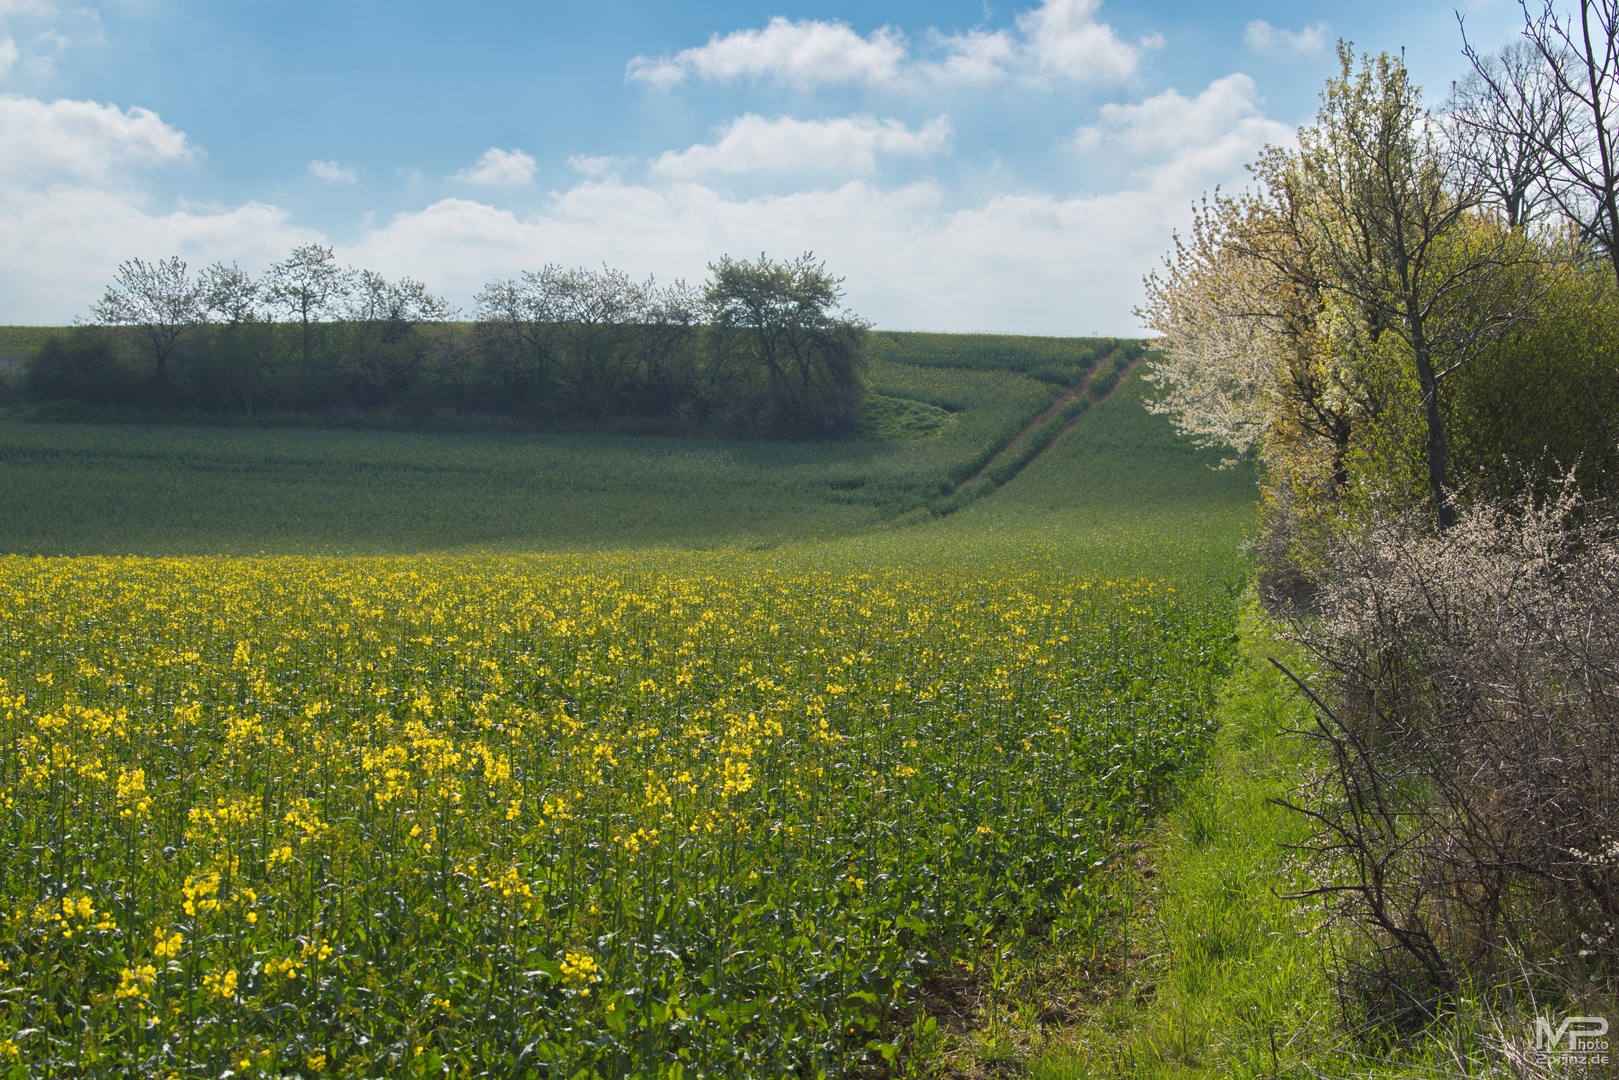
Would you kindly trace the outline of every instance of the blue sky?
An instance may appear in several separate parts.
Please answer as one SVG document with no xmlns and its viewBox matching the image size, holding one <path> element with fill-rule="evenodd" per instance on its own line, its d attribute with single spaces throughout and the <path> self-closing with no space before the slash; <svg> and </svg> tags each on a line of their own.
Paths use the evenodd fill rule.
<svg viewBox="0 0 1619 1080">
<path fill-rule="evenodd" d="M 855 4 L 830 0 L 664 4 L 619 0 L 591 4 L 141 0 L 0 0 L 0 323 L 54 323 L 85 314 L 122 259 L 180 255 L 195 268 L 222 259 L 258 273 L 300 242 L 330 243 L 346 263 L 419 279 L 468 312 L 481 284 L 554 262 L 698 281 L 717 257 L 815 253 L 846 281 L 848 307 L 884 328 L 1133 334 L 1140 284 L 1201 192 L 1243 183 L 1243 163 L 1311 118 L 1339 36 L 1371 51 L 1402 49 L 1433 100 L 1464 72 L 1454 6 L 1427 2 L 1316 3 L 1075 0 Z M 1501 46 L 1522 24 L 1518 6 L 1499 0 L 1462 3 L 1470 36 L 1486 49 Z"/>
</svg>

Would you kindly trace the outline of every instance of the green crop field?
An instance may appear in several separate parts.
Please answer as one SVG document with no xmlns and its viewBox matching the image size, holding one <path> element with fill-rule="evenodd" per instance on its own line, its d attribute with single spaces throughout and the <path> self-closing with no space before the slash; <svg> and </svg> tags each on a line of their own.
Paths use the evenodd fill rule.
<svg viewBox="0 0 1619 1080">
<path fill-rule="evenodd" d="M 906 427 L 905 405 L 923 402 L 925 431 L 898 431 L 905 438 L 811 443 L 701 440 L 593 434 L 421 433 L 297 428 L 0 422 L 0 551 L 35 554 L 137 554 L 372 553 L 436 550 L 509 551 L 773 543 L 789 537 L 845 535 L 926 505 L 972 473 L 1052 398 L 1047 387 L 1019 374 L 987 371 L 949 372 L 882 364 L 879 392 L 892 397 L 888 426 Z M 940 402 L 951 412 L 938 424 Z"/>
<path fill-rule="evenodd" d="M 925 367 L 1010 371 L 1022 373 L 1042 381 L 1069 386 L 1099 361 L 1119 350 L 1131 353 L 1140 343 L 1112 338 L 1066 338 L 997 334 L 952 334 L 917 332 L 879 331 L 872 334 L 871 351 L 874 360 Z"/>
<path fill-rule="evenodd" d="M 1252 472 L 1218 472 L 1140 407 L 1141 383 L 1127 379 L 1022 473 L 948 517 L 929 513 L 930 502 L 1052 398 L 1020 373 L 882 363 L 875 370 L 889 439 L 818 443 L 4 423 L 1 441 L 0 653 L 0 1076 L 354 1077 L 881 1076 L 948 1070 L 974 1035 L 954 1001 L 1038 1015 L 1113 950 L 1125 848 L 1209 744 L 1212 690 L 1229 662 Z"/>
</svg>

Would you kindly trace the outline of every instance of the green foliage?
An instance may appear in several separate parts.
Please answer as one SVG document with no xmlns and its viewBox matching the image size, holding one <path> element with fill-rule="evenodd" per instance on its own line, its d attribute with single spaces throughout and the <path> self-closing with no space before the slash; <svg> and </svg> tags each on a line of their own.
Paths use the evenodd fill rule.
<svg viewBox="0 0 1619 1080">
<path fill-rule="evenodd" d="M 754 262 L 724 258 L 709 267 L 712 277 L 704 291 L 704 308 L 709 321 L 707 337 L 714 352 L 713 365 L 719 369 L 739 367 L 762 384 L 767 403 L 791 416 L 790 423 L 826 433 L 847 434 L 858 429 L 867 363 L 868 323 L 836 312 L 842 298 L 841 284 L 807 253 L 792 261 L 774 262 L 762 255 Z"/>
<path fill-rule="evenodd" d="M 1536 317 L 1451 376 L 1446 422 L 1451 435 L 1457 475 L 1473 494 L 1500 499 L 1515 495 L 1527 479 L 1543 495 L 1552 479 L 1575 467 L 1577 483 L 1587 495 L 1619 490 L 1619 297 L 1610 267 L 1584 264 L 1550 275 Z"/>
<path fill-rule="evenodd" d="M 939 437 L 954 421 L 954 415 L 946 409 L 923 402 L 871 393 L 867 395 L 862 414 L 861 438 L 876 440 L 923 440 Z"/>
<path fill-rule="evenodd" d="M 118 404 L 132 399 L 141 389 L 142 381 L 138 373 L 116 356 L 112 344 L 105 335 L 87 328 L 79 328 L 64 336 L 52 335 L 36 348 L 24 364 L 20 388 L 30 397 L 42 400 L 68 399 Z"/>
</svg>

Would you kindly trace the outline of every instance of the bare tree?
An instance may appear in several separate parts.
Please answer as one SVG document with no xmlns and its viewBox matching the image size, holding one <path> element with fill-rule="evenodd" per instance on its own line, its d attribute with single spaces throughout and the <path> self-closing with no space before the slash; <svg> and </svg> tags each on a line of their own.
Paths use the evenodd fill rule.
<svg viewBox="0 0 1619 1080">
<path fill-rule="evenodd" d="M 1579 0 L 1577 16 L 1563 15 L 1551 0 L 1544 0 L 1538 13 L 1532 13 L 1527 0 L 1519 0 L 1525 16 L 1524 37 L 1537 56 L 1541 70 L 1563 113 L 1559 121 L 1545 128 L 1532 127 L 1529 116 L 1517 116 L 1515 137 L 1528 135 L 1552 165 L 1550 192 L 1564 214 L 1580 225 L 1583 235 L 1601 249 L 1619 277 L 1619 160 L 1613 120 L 1615 79 L 1619 77 L 1619 0 Z M 1492 77 L 1499 82 L 1504 75 L 1467 43 L 1463 50 L 1486 85 Z M 1490 90 L 1491 95 L 1511 100 L 1510 86 Z"/>
<path fill-rule="evenodd" d="M 136 337 L 152 366 L 152 383 L 159 386 L 164 382 L 167 363 L 183 336 L 202 319 L 201 288 L 188 277 L 186 263 L 176 256 L 149 264 L 137 258 L 119 264 L 114 282 L 91 309 L 96 321 L 109 326 L 125 325 L 136 328 Z"/>
<path fill-rule="evenodd" d="M 1453 86 L 1447 109 L 1453 150 L 1464 177 L 1504 210 L 1509 227 L 1521 228 L 1556 200 L 1552 173 L 1554 162 L 1547 145 L 1579 141 L 1579 116 L 1570 116 L 1569 101 L 1550 72 L 1539 50 L 1526 41 L 1511 42 L 1496 55 L 1479 55 L 1469 44 L 1463 48 L 1475 68 L 1467 78 Z"/>
</svg>

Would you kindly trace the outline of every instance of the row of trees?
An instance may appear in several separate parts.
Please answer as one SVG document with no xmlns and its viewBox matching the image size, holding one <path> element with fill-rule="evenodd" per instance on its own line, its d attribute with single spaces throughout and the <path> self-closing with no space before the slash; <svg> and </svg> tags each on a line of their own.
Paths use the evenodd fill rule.
<svg viewBox="0 0 1619 1080">
<path fill-rule="evenodd" d="M 1161 335 L 1166 359 L 1148 375 L 1163 391 L 1153 406 L 1202 443 L 1260 454 L 1274 525 L 1304 526 L 1288 542 L 1326 534 L 1343 513 L 1425 500 L 1441 530 L 1455 522 L 1458 491 L 1505 494 L 1529 469 L 1547 478 L 1577 465 L 1587 491 L 1619 478 L 1619 263 L 1589 199 L 1576 198 L 1548 151 L 1536 157 L 1539 181 L 1494 184 L 1517 158 L 1490 159 L 1481 149 L 1497 129 L 1485 128 L 1478 102 L 1442 115 L 1429 114 L 1398 57 L 1355 58 L 1341 46 L 1342 74 L 1328 85 L 1316 124 L 1301 130 L 1297 150 L 1268 148 L 1253 167 L 1257 190 L 1206 200 L 1161 272 L 1149 276 L 1142 319 Z M 1479 59 L 1479 71 L 1492 72 L 1522 58 L 1510 49 L 1503 58 Z M 1520 141 L 1503 143 L 1503 155 L 1522 152 Z"/>
<path fill-rule="evenodd" d="M 1619 92 L 1619 2 L 1582 2 L 1572 23 L 1550 8 L 1526 20 L 1524 40 L 1491 57 L 1466 48 L 1473 69 L 1442 111 L 1429 112 L 1397 56 L 1355 57 L 1345 44 L 1318 116 L 1291 149 L 1268 148 L 1253 167 L 1254 190 L 1207 199 L 1159 273 L 1149 276 L 1142 318 L 1161 335 L 1154 407 L 1203 444 L 1258 456 L 1267 510 L 1260 583 L 1294 639 L 1311 651 L 1328 693 L 1314 696 L 1322 765 L 1290 801 L 1316 829 L 1301 848 L 1316 882 L 1300 892 L 1366 929 L 1375 947 L 1339 973 L 1370 1021 L 1404 1030 L 1442 1015 L 1472 979 L 1477 1001 L 1506 1002 L 1525 971 L 1537 970 L 1533 992 L 1562 988 L 1573 998 L 1619 984 L 1619 756 L 1619 513 L 1619 161 L 1610 123 Z"/>
<path fill-rule="evenodd" d="M 846 434 L 859 428 L 868 324 L 841 310 L 841 283 L 808 253 L 791 261 L 720 259 L 703 288 L 635 281 L 619 271 L 549 267 L 485 286 L 470 323 L 416 280 L 342 268 L 330 248 L 308 244 L 255 280 L 234 264 L 215 263 L 193 277 L 181 259 L 125 262 L 92 312 L 93 322 L 43 346 L 25 369 L 24 390 L 35 398 L 200 410 L 363 411 L 494 413 L 541 425 L 575 425 L 625 420 L 715 426 L 725 430 Z"/>
</svg>

